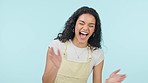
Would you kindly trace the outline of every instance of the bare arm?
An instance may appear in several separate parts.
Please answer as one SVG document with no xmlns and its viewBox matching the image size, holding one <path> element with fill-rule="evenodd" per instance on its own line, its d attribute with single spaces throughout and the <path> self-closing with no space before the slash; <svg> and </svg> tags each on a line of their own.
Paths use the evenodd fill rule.
<svg viewBox="0 0 148 83">
<path fill-rule="evenodd" d="M 126 78 L 126 74 L 117 74 L 120 70 L 121 69 L 117 70 L 111 73 L 111 74 L 108 79 L 105 80 L 105 83 L 120 83 Z M 102 73 L 103 65 L 104 61 L 101 62 L 101 63 L 94 67 L 93 74 L 93 83 L 102 83 Z"/>
<path fill-rule="evenodd" d="M 102 72 L 104 61 L 103 59 L 103 61 L 94 67 L 93 74 L 93 83 L 102 83 Z"/>
<path fill-rule="evenodd" d="M 61 63 L 61 58 L 59 50 L 58 51 L 58 55 L 55 54 L 53 50 L 53 48 L 48 48 L 46 60 L 46 65 L 44 73 L 42 78 L 42 82 L 45 83 L 54 83 L 54 81 L 56 77 L 57 73 Z"/>
</svg>

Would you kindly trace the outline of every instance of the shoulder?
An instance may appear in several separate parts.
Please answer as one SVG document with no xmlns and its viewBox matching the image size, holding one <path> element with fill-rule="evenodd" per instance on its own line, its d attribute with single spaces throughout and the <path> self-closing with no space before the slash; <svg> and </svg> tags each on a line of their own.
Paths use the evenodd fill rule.
<svg viewBox="0 0 148 83">
<path fill-rule="evenodd" d="M 57 54 L 58 53 L 58 49 L 62 55 L 62 51 L 64 43 L 60 41 L 57 39 L 58 40 L 53 40 L 49 43 L 48 47 L 50 48 L 51 46 L 53 48 L 55 53 Z"/>
<path fill-rule="evenodd" d="M 99 48 L 93 51 L 92 52 L 92 57 L 94 61 L 94 66 L 98 65 L 98 64 L 104 60 L 104 53 L 102 49 Z"/>
<path fill-rule="evenodd" d="M 59 47 L 64 43 L 62 42 L 57 39 L 55 40 L 53 40 L 50 42 L 48 47 Z"/>
<path fill-rule="evenodd" d="M 63 43 L 57 39 L 56 40 L 52 40 L 50 43 L 50 44 L 57 43 Z"/>
<path fill-rule="evenodd" d="M 104 56 L 104 53 L 102 49 L 98 48 L 98 49 L 92 51 L 92 56 L 98 56 L 96 57 L 100 56 Z"/>
</svg>

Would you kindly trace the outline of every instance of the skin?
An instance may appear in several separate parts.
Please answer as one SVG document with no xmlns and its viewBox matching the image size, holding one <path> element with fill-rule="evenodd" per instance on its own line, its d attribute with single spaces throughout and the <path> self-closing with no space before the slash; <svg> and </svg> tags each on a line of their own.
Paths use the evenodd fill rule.
<svg viewBox="0 0 148 83">
<path fill-rule="evenodd" d="M 59 49 L 58 51 L 58 55 L 55 54 L 53 48 L 48 48 L 46 60 L 46 65 L 44 73 L 42 78 L 42 82 L 45 83 L 54 83 L 54 81 L 55 79 L 59 68 L 62 60 L 61 57 Z"/>
<path fill-rule="evenodd" d="M 72 41 L 76 46 L 82 48 L 87 46 L 88 40 L 90 36 L 94 33 L 96 20 L 95 20 L 94 16 L 93 16 L 89 14 L 83 14 L 81 15 L 80 15 L 76 22 L 75 29 L 75 35 Z M 80 34 L 78 33 L 83 32 L 87 33 L 89 34 L 85 37 L 87 38 L 82 39 L 81 37 L 80 39 Z"/>
<path fill-rule="evenodd" d="M 89 14 L 82 14 L 82 16 L 81 14 L 77 20 L 75 27 L 75 35 L 73 39 L 72 40 L 73 44 L 77 46 L 78 47 L 83 48 L 87 46 L 88 40 L 90 36 L 94 33 L 96 20 L 95 21 L 95 17 Z M 53 48 L 48 48 L 46 61 L 46 65 L 44 73 L 42 78 L 42 82 L 45 83 L 54 83 L 54 81 L 56 77 L 58 70 L 60 67 L 62 59 L 60 53 L 60 52 L 59 50 L 57 55 L 56 55 Z M 93 83 L 102 83 L 102 72 L 104 61 L 104 59 L 102 62 L 94 67 L 93 74 Z M 108 79 L 105 80 L 105 83 L 121 83 L 126 77 L 126 75 L 124 74 L 116 74 L 121 70 L 117 70 L 113 72 L 112 72 Z M 80 34 L 78 33 L 83 32 L 84 32 L 88 34 L 88 35 L 82 38 Z"/>
</svg>

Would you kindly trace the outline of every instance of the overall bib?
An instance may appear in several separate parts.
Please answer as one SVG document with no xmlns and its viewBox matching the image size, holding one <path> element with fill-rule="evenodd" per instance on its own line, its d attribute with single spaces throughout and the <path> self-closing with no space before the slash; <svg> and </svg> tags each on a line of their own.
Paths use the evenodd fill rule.
<svg viewBox="0 0 148 83">
<path fill-rule="evenodd" d="M 62 56 L 62 60 L 61 65 L 58 71 L 55 81 L 55 83 L 87 83 L 88 78 L 90 73 L 90 63 L 92 58 L 91 53 L 90 47 L 88 47 L 88 57 L 86 62 L 76 62 L 67 60 L 67 56 L 66 52 L 67 46 L 67 41 L 64 46 L 64 48 Z"/>
</svg>

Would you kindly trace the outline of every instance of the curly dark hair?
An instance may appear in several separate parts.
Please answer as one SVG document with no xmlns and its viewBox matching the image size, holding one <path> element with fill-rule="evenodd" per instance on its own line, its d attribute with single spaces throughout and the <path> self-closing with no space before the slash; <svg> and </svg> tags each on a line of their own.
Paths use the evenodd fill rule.
<svg viewBox="0 0 148 83">
<path fill-rule="evenodd" d="M 91 47 L 95 49 L 100 48 L 101 48 L 102 33 L 101 30 L 101 24 L 99 16 L 95 9 L 85 6 L 84 6 L 80 8 L 75 11 L 70 18 L 66 21 L 63 32 L 58 34 L 57 38 L 54 39 L 58 39 L 62 42 L 65 42 L 70 40 L 68 39 L 73 39 L 75 34 L 73 31 L 74 28 L 75 30 L 75 25 L 77 20 L 80 15 L 85 14 L 90 14 L 94 16 L 96 21 L 95 27 L 95 31 L 90 38 L 89 37 L 88 43 Z"/>
</svg>

